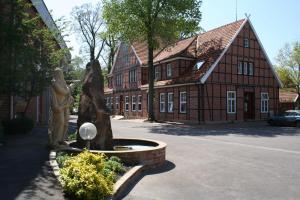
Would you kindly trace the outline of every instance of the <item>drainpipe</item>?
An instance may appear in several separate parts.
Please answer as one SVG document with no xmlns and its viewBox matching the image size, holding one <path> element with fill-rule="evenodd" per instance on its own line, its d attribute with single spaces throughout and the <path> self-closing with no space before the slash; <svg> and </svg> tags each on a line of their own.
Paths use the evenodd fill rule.
<svg viewBox="0 0 300 200">
<path fill-rule="evenodd" d="M 38 124 L 39 120 L 39 109 L 40 111 L 39 106 L 40 102 L 39 99 L 40 101 L 39 96 L 37 96 L 36 99 L 36 121 Z"/>
<path fill-rule="evenodd" d="M 14 97 L 12 96 L 10 96 L 10 119 L 13 119 L 14 117 Z"/>
</svg>

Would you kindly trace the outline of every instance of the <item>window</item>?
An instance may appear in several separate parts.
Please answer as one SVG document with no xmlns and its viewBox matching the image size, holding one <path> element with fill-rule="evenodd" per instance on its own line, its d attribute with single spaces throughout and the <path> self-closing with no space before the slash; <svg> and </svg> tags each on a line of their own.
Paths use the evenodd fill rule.
<svg viewBox="0 0 300 200">
<path fill-rule="evenodd" d="M 160 93 L 160 112 L 165 112 L 165 93 Z"/>
<path fill-rule="evenodd" d="M 116 74 L 116 84 L 117 86 L 121 86 L 122 84 L 122 74 L 118 74 L 117 76 Z"/>
<path fill-rule="evenodd" d="M 249 39 L 245 38 L 244 41 L 244 46 L 245 48 L 249 48 L 250 47 L 249 43 Z"/>
<path fill-rule="evenodd" d="M 186 102 L 187 98 L 186 92 L 180 92 L 180 113 L 186 113 L 187 111 L 187 100 Z"/>
<path fill-rule="evenodd" d="M 113 102 L 113 97 L 111 97 L 110 108 L 112 111 L 114 109 Z"/>
<path fill-rule="evenodd" d="M 253 63 L 249 62 L 248 65 L 248 75 L 253 76 L 254 72 L 253 71 Z"/>
<path fill-rule="evenodd" d="M 138 95 L 138 111 L 142 111 L 142 95 Z"/>
<path fill-rule="evenodd" d="M 174 94 L 172 93 L 168 93 L 168 112 L 170 113 L 174 111 L 174 106 L 173 108 L 174 102 L 173 104 L 174 100 L 173 102 L 174 96 Z"/>
<path fill-rule="evenodd" d="M 116 110 L 117 109 L 119 109 L 119 97 L 115 97 Z"/>
<path fill-rule="evenodd" d="M 269 109 L 269 98 L 268 93 L 261 93 L 261 113 L 268 113 Z"/>
<path fill-rule="evenodd" d="M 241 60 L 238 64 L 238 74 L 243 74 L 243 63 Z"/>
<path fill-rule="evenodd" d="M 248 73 L 248 63 L 246 62 L 244 62 L 244 75 L 247 75 Z"/>
<path fill-rule="evenodd" d="M 198 70 L 202 67 L 205 62 L 200 60 L 201 61 L 199 61 L 195 64 L 194 68 Z"/>
<path fill-rule="evenodd" d="M 136 69 L 132 69 L 134 70 L 130 70 L 129 75 L 129 82 L 132 83 L 137 81 L 137 76 Z"/>
<path fill-rule="evenodd" d="M 238 74 L 242 74 L 252 76 L 254 75 L 254 70 L 253 63 L 251 62 L 247 62 L 239 61 L 238 64 Z"/>
<path fill-rule="evenodd" d="M 167 77 L 171 77 L 172 75 L 172 65 L 171 64 L 167 64 Z"/>
<path fill-rule="evenodd" d="M 105 103 L 107 108 L 109 108 L 109 102 L 110 98 L 108 97 L 106 98 L 105 99 Z"/>
<path fill-rule="evenodd" d="M 129 98 L 127 95 L 125 98 L 125 111 L 129 111 Z"/>
<path fill-rule="evenodd" d="M 227 91 L 227 113 L 231 114 L 236 113 L 236 92 L 234 91 Z"/>
<path fill-rule="evenodd" d="M 155 69 L 155 80 L 158 80 L 160 76 L 160 72 L 158 66 L 156 66 Z"/>
<path fill-rule="evenodd" d="M 136 111 L 136 96 L 132 96 L 132 111 Z"/>
</svg>

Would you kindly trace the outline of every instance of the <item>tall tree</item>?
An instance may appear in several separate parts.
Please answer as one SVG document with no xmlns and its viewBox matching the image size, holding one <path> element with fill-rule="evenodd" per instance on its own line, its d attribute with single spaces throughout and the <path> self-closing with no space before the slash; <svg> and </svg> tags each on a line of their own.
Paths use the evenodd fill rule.
<svg viewBox="0 0 300 200">
<path fill-rule="evenodd" d="M 1 46 L 0 59 L 0 80 L 1 78 L 0 90 L 2 94 L 21 97 L 27 102 L 24 112 L 25 113 L 32 97 L 40 95 L 50 83 L 52 76 L 52 72 L 54 68 L 59 66 L 68 49 L 60 49 L 55 39 L 55 35 L 60 33 L 51 31 L 46 27 L 44 25 L 39 15 L 35 15 L 31 12 L 32 6 L 31 4 L 24 0 L 3 0 L 0 4 L 0 27 L 0 42 Z"/>
<path fill-rule="evenodd" d="M 89 52 L 89 57 L 90 61 L 94 60 L 98 60 L 104 47 L 105 43 L 105 39 L 103 38 L 101 33 L 105 30 L 105 24 L 102 18 L 102 3 L 98 3 L 94 5 L 92 4 L 82 4 L 84 5 L 74 7 L 71 14 L 73 18 L 73 27 L 76 32 L 82 37 L 83 42 L 83 46 L 88 54 Z"/>
<path fill-rule="evenodd" d="M 281 49 L 280 49 L 278 54 L 276 58 L 277 64 L 280 68 L 284 69 L 286 76 L 288 76 L 292 82 L 292 86 L 295 87 L 299 95 L 300 95 L 300 42 L 296 42 L 292 44 L 285 44 L 285 46 Z M 300 104 L 299 101 L 298 104 Z"/>
<path fill-rule="evenodd" d="M 180 38 L 180 36 L 189 35 L 200 29 L 199 25 L 201 18 L 200 5 L 201 7 L 201 0 L 151 0 L 153 1 L 145 0 L 104 0 L 104 16 L 107 22 L 109 32 L 121 35 L 122 39 L 129 42 L 138 41 L 146 41 L 148 45 L 148 65 L 149 87 L 149 112 L 148 119 L 153 122 L 155 118 L 153 107 L 154 91 L 154 76 L 153 53 L 154 49 L 158 47 L 159 41 L 170 42 Z"/>
</svg>

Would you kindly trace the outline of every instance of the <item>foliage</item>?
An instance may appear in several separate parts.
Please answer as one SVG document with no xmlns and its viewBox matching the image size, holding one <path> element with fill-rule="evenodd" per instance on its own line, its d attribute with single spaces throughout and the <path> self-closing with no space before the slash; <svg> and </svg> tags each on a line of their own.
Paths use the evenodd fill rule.
<svg viewBox="0 0 300 200">
<path fill-rule="evenodd" d="M 120 35 L 122 40 L 130 42 L 137 41 L 146 41 L 148 45 L 149 92 L 149 116 L 149 120 L 153 121 L 154 119 L 153 101 L 154 97 L 154 77 L 153 54 L 153 50 L 158 47 L 160 42 L 167 43 L 177 40 L 181 37 L 192 36 L 195 32 L 200 30 L 199 23 L 201 19 L 201 14 L 200 10 L 201 0 L 151 0 L 153 1 L 145 0 L 136 1 L 132 0 L 104 0 L 104 17 L 108 26 L 108 32 L 114 35 Z"/>
<path fill-rule="evenodd" d="M 60 167 L 63 167 L 65 162 L 72 157 L 68 154 L 64 152 L 58 152 L 56 157 L 56 161 L 57 161 Z"/>
<path fill-rule="evenodd" d="M 28 105 L 32 97 L 40 95 L 50 83 L 52 74 L 54 68 L 59 66 L 68 49 L 59 49 L 56 41 L 54 38 L 57 32 L 52 32 L 42 24 L 42 20 L 39 16 L 35 16 L 30 12 L 32 5 L 25 0 L 18 0 L 14 1 L 4 0 L 0 6 L 2 8 L 7 12 L 0 12 L 0 44 L 1 48 L 0 57 L 0 80 L 1 78 L 0 92 L 11 95 L 21 97 L 26 101 Z M 26 113 L 27 106 L 26 105 L 25 111 Z"/>
<path fill-rule="evenodd" d="M 126 171 L 124 167 L 121 162 L 120 158 L 116 157 L 117 156 L 112 156 L 111 158 L 106 161 L 104 167 L 103 171 L 106 176 L 110 174 L 112 173 L 110 172 L 114 172 L 114 174 L 120 174 L 125 172 Z M 116 181 L 116 176 L 113 176 L 113 180 Z"/>
<path fill-rule="evenodd" d="M 108 161 L 104 154 L 94 154 L 89 152 L 86 150 L 81 153 L 77 155 L 67 159 L 64 164 L 64 167 L 60 169 L 61 179 L 63 183 L 63 187 L 65 192 L 69 195 L 77 198 L 84 199 L 103 199 L 108 196 L 112 195 L 113 190 L 113 186 L 117 172 L 123 170 L 118 167 L 122 164 L 118 163 L 111 163 L 113 162 L 117 162 L 115 158 Z"/>
<path fill-rule="evenodd" d="M 69 141 L 74 140 L 76 140 L 77 134 L 76 130 L 75 132 L 71 133 L 69 133 L 68 138 Z"/>
<path fill-rule="evenodd" d="M 9 119 L 5 120 L 2 122 L 3 128 L 3 132 L 6 134 L 24 134 L 28 133 L 33 129 L 34 125 L 34 121 L 31 119 L 27 117 L 23 116 L 19 116 L 13 119 Z"/>
<path fill-rule="evenodd" d="M 85 50 L 85 52 L 89 53 L 89 56 L 90 60 L 99 59 L 101 53 L 103 49 L 105 42 L 105 41 L 101 36 L 101 31 L 103 31 L 105 24 L 103 20 L 102 19 L 102 7 L 101 3 L 98 3 L 94 5 L 92 4 L 82 4 L 84 5 L 74 7 L 71 14 L 73 18 L 73 28 L 81 37 L 83 42 L 83 46 Z"/>
<path fill-rule="evenodd" d="M 277 73 L 282 83 L 285 88 L 293 87 L 295 86 L 291 77 L 290 78 L 290 73 L 289 69 L 285 67 L 281 67 L 275 66 L 276 73 Z"/>
<path fill-rule="evenodd" d="M 300 93 L 300 42 L 295 42 L 297 43 L 290 44 L 286 44 L 279 52 L 276 59 L 277 63 L 277 71 L 284 85 L 289 87 L 292 86 L 296 88 L 297 88 L 298 93 Z"/>
</svg>

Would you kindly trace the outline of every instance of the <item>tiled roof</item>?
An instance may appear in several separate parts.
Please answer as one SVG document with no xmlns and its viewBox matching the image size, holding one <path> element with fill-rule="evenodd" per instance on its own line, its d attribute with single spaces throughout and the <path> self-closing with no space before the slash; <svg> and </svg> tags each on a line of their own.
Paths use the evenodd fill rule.
<svg viewBox="0 0 300 200">
<path fill-rule="evenodd" d="M 298 98 L 298 94 L 295 92 L 286 91 L 280 90 L 279 93 L 279 100 L 281 103 L 286 102 L 296 102 Z"/>
<path fill-rule="evenodd" d="M 154 63 L 157 62 L 173 57 L 181 53 L 188 48 L 191 44 L 196 38 L 196 36 L 193 36 L 193 37 L 181 40 L 171 45 L 169 45 L 162 50 L 159 54 L 155 56 L 154 61 Z M 193 57 L 195 56 L 191 54 L 188 56 Z"/>
<path fill-rule="evenodd" d="M 148 46 L 147 42 L 134 42 L 132 45 L 137 55 L 141 61 L 142 63 L 140 64 L 145 65 L 146 65 L 148 61 Z M 153 54 L 154 58 L 161 50 L 161 48 L 159 48 L 154 50 Z"/>
<path fill-rule="evenodd" d="M 237 21 L 217 28 L 204 33 L 199 35 L 197 39 L 196 45 L 197 53 L 197 59 L 200 60 L 205 61 L 204 65 L 203 65 L 197 73 L 198 73 L 199 78 L 206 73 L 211 66 L 219 57 L 225 49 L 229 44 L 236 34 L 245 20 L 246 19 L 242 19 L 242 20 Z"/>
<path fill-rule="evenodd" d="M 187 68 L 186 72 L 179 77 L 171 80 L 157 83 L 154 85 L 157 87 L 165 85 L 176 84 L 180 84 L 194 82 L 198 82 L 201 77 L 209 70 L 232 40 L 242 25 L 245 19 L 243 19 L 217 28 L 201 34 L 195 37 L 184 40 L 175 44 L 170 53 L 162 53 L 164 50 L 157 55 L 161 58 L 155 58 L 156 62 L 169 58 L 174 55 L 177 55 L 185 52 L 185 56 L 188 55 L 194 55 L 195 59 L 199 60 L 204 61 L 204 63 L 199 70 L 192 68 Z M 198 54 L 195 57 L 195 52 Z M 187 49 L 187 52 L 183 51 Z"/>
</svg>

